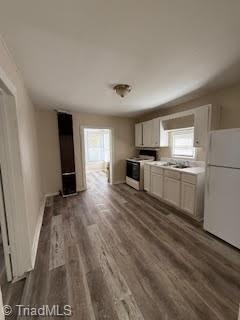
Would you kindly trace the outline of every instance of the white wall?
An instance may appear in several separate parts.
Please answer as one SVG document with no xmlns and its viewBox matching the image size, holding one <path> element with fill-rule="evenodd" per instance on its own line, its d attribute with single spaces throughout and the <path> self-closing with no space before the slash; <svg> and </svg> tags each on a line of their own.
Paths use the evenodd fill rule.
<svg viewBox="0 0 240 320">
<path fill-rule="evenodd" d="M 125 180 L 125 159 L 135 154 L 134 139 L 134 119 L 107 116 L 91 114 L 74 112 L 73 115 L 74 137 L 75 155 L 77 178 L 77 187 L 80 191 L 83 187 L 82 162 L 82 149 L 80 135 L 80 128 L 81 126 L 105 128 L 112 128 L 114 136 L 113 174 L 113 183 Z M 38 124 L 38 132 L 40 148 L 41 172 L 44 181 L 44 193 L 50 193 L 57 192 L 61 187 L 61 178 L 59 170 L 60 166 L 60 161 L 58 137 L 58 131 L 56 123 L 57 119 L 57 115 L 54 111 L 42 110 L 37 110 L 36 114 L 38 123 L 44 125 L 44 133 Z M 49 155 L 49 157 L 44 157 L 45 153 Z"/>
<path fill-rule="evenodd" d="M 43 199 L 43 194 L 41 184 L 39 160 L 37 135 L 36 126 L 35 110 L 27 94 L 22 77 L 6 47 L 2 39 L 0 37 L 0 66 L 1 68 L 16 88 L 16 98 L 17 120 L 18 125 L 21 160 L 26 207 L 26 233 L 29 237 L 29 244 L 31 248 L 33 246 L 36 228 L 39 218 L 40 209 Z"/>
<path fill-rule="evenodd" d="M 151 119 L 160 116 L 162 116 L 205 105 L 210 104 L 221 106 L 221 120 L 220 127 L 221 129 L 232 128 L 240 128 L 240 82 L 230 87 L 223 88 L 207 94 L 203 94 L 203 95 L 195 99 L 190 99 L 183 103 L 179 103 L 174 105 L 170 107 L 164 107 L 164 106 L 157 108 L 152 112 L 147 112 L 141 117 L 137 119 L 142 121 Z"/>
</svg>

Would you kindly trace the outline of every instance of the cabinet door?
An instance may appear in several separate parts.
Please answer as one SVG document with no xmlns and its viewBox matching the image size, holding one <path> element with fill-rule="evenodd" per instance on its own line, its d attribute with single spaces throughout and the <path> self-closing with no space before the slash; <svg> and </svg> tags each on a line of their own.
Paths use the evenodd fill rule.
<svg viewBox="0 0 240 320">
<path fill-rule="evenodd" d="M 202 107 L 197 109 L 196 110 L 194 116 L 194 147 L 203 147 L 207 146 L 208 135 L 209 131 L 209 107 Z"/>
<path fill-rule="evenodd" d="M 164 177 L 164 199 L 170 203 L 178 207 L 180 207 L 180 181 L 178 180 L 167 177 Z"/>
<path fill-rule="evenodd" d="M 151 142 L 152 147 L 159 147 L 160 145 L 160 119 L 158 118 L 152 120 L 152 144 Z"/>
<path fill-rule="evenodd" d="M 162 120 L 159 121 L 160 131 L 160 147 L 168 147 L 169 145 L 169 136 L 168 131 L 164 130 L 163 123 L 162 125 Z"/>
<path fill-rule="evenodd" d="M 152 120 L 144 122 L 143 123 L 143 146 L 146 147 L 151 147 L 152 145 L 152 133 L 153 129 Z"/>
<path fill-rule="evenodd" d="M 147 164 L 145 164 L 144 167 L 144 190 L 149 192 L 150 190 L 150 166 Z"/>
<path fill-rule="evenodd" d="M 195 214 L 195 196 L 196 186 L 192 184 L 184 182 L 182 182 L 181 187 L 181 208 L 187 212 L 193 215 Z"/>
<path fill-rule="evenodd" d="M 152 194 L 158 197 L 162 198 L 163 194 L 163 175 L 155 173 L 151 173 L 151 188 L 150 190 Z"/>
<path fill-rule="evenodd" d="M 135 146 L 138 147 L 142 147 L 143 143 L 143 127 L 142 123 L 139 123 L 135 124 Z"/>
</svg>

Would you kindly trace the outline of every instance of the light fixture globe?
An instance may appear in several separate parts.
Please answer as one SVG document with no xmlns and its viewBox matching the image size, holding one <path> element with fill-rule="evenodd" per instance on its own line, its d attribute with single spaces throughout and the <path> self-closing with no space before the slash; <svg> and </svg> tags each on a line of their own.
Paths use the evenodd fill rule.
<svg viewBox="0 0 240 320">
<path fill-rule="evenodd" d="M 119 96 L 123 97 L 122 98 L 126 96 L 131 90 L 132 89 L 130 85 L 126 84 L 117 84 L 119 85 L 115 85 L 113 88 Z"/>
</svg>

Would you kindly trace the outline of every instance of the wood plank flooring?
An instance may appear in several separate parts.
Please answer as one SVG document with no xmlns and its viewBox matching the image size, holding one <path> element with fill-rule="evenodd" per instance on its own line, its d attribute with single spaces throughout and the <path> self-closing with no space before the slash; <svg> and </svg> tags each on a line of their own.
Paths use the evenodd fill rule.
<svg viewBox="0 0 240 320">
<path fill-rule="evenodd" d="M 56 197 L 49 200 L 46 207 L 39 245 L 35 270 L 30 273 L 26 283 L 22 303 L 26 305 L 37 306 L 44 304 L 70 304 L 74 310 L 71 319 L 95 320 L 99 319 L 120 320 L 130 319 L 163 320 L 236 320 L 240 301 L 240 252 L 203 231 L 200 225 L 190 221 L 167 206 L 143 192 L 138 192 L 124 184 L 112 186 L 108 185 L 104 173 L 88 173 L 88 190 L 75 197 L 67 198 Z"/>
<path fill-rule="evenodd" d="M 0 232 L 0 284 L 2 292 L 2 296 L 4 305 L 8 305 L 15 306 L 18 304 L 20 304 L 25 284 L 25 279 L 21 279 L 20 281 L 12 283 L 7 282 L 7 277 L 5 263 L 3 247 L 3 245 L 1 237 L 1 230 Z M 16 319 L 17 317 L 14 314 L 9 317 L 11 319 Z"/>
</svg>

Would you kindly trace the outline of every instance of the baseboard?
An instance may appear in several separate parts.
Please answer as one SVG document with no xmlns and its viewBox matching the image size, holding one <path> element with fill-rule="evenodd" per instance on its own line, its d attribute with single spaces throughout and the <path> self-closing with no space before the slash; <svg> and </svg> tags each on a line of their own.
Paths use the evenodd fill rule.
<svg viewBox="0 0 240 320">
<path fill-rule="evenodd" d="M 32 260 L 32 269 L 34 269 L 35 265 L 36 258 L 38 246 L 40 233 L 42 225 L 43 218 L 45 207 L 47 196 L 44 196 L 42 202 L 40 209 L 39 215 L 36 227 L 35 232 L 32 249 L 31 262 Z"/>
<path fill-rule="evenodd" d="M 126 180 L 121 180 L 117 181 L 115 181 L 113 182 L 114 186 L 116 184 L 121 184 L 126 183 Z"/>
<path fill-rule="evenodd" d="M 54 192 L 56 193 L 50 193 L 45 195 L 46 198 L 55 196 L 59 195 L 59 192 Z"/>
<path fill-rule="evenodd" d="M 86 190 L 88 188 L 85 187 L 81 187 L 83 188 L 79 188 L 78 187 L 77 192 L 81 192 Z"/>
</svg>

